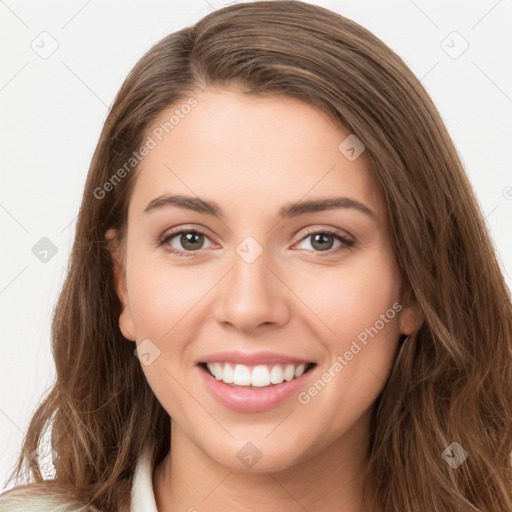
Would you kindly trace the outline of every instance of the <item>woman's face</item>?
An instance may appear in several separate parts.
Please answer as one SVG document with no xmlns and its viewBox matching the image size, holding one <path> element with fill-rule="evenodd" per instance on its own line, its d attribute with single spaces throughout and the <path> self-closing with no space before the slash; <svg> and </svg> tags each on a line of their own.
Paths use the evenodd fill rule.
<svg viewBox="0 0 512 512">
<path fill-rule="evenodd" d="M 195 108 L 171 107 L 148 133 L 152 141 L 140 167 L 129 207 L 124 273 L 116 263 L 117 291 L 124 305 L 119 324 L 125 337 L 136 342 L 143 371 L 155 395 L 172 418 L 173 432 L 179 432 L 210 458 L 227 467 L 253 471 L 269 471 L 287 468 L 328 450 L 345 439 L 355 446 L 366 436 L 370 409 L 388 377 L 400 334 L 409 334 L 419 328 L 419 315 L 415 305 L 403 303 L 398 270 L 390 240 L 384 203 L 378 192 L 364 151 L 322 112 L 298 100 L 280 97 L 249 97 L 233 90 L 210 89 L 197 95 Z M 236 377 L 237 387 L 209 375 L 201 363 L 218 362 L 226 381 Z M 167 134 L 161 127 L 177 109 L 182 113 Z M 294 380 L 295 368 L 302 362 L 316 365 Z M 319 207 L 319 203 L 344 197 L 333 208 Z M 262 355 L 261 360 L 242 359 L 244 355 Z M 264 387 L 270 377 L 280 383 Z M 176 203 L 170 196 L 190 198 Z"/>
</svg>

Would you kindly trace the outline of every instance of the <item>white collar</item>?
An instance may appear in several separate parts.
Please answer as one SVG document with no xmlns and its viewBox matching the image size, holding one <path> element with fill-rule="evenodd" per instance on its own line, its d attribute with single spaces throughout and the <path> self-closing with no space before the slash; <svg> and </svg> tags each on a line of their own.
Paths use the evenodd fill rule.
<svg viewBox="0 0 512 512">
<path fill-rule="evenodd" d="M 137 462 L 131 492 L 131 499 L 130 512 L 158 512 L 156 505 L 152 481 L 153 468 L 150 462 L 149 452 L 147 452 L 140 456 Z"/>
</svg>

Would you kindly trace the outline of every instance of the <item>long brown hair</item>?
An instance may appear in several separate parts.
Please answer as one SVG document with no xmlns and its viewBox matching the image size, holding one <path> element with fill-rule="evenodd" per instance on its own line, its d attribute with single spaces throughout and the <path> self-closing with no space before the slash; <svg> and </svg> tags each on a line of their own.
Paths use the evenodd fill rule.
<svg viewBox="0 0 512 512">
<path fill-rule="evenodd" d="M 113 103 L 91 162 L 78 219 L 68 273 L 52 321 L 52 347 L 56 368 L 56 382 L 33 414 L 16 469 L 17 478 L 23 466 L 34 483 L 3 493 L 6 510 L 13 510 L 23 496 L 55 496 L 71 510 L 90 504 L 105 512 L 113 512 L 128 503 L 130 483 L 138 457 L 148 449 L 154 465 L 161 461 L 170 449 L 170 418 L 150 389 L 129 341 L 122 337 L 118 324 L 121 305 L 115 292 L 110 254 L 105 239 L 107 229 L 116 228 L 122 241 L 126 229 L 128 204 L 137 169 L 113 176 L 144 143 L 149 128 L 167 107 L 185 103 L 207 86 L 240 86 L 248 94 L 285 94 L 321 108 L 337 123 L 364 142 L 376 179 L 385 200 L 393 244 L 401 276 L 419 304 L 424 320 L 420 329 L 400 345 L 392 371 L 373 408 L 368 473 L 379 483 L 381 508 L 386 511 L 510 512 L 512 505 L 512 302 L 480 209 L 451 138 L 427 92 L 399 56 L 369 31 L 348 19 L 323 8 L 298 1 L 279 0 L 236 4 L 213 12 L 194 25 L 167 36 L 144 55 L 126 79 Z M 52 445 L 57 453 L 55 480 L 45 480 L 36 458 L 32 457 L 49 425 Z M 444 455 L 463 449 L 468 456 L 457 468 L 447 463 Z"/>
</svg>

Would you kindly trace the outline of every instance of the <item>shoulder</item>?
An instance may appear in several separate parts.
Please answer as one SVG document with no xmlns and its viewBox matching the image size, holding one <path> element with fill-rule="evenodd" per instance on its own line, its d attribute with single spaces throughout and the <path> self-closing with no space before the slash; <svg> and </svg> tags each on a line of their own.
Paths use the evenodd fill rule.
<svg viewBox="0 0 512 512">
<path fill-rule="evenodd" d="M 69 493 L 52 491 L 42 483 L 32 483 L 14 487 L 0 494 L 0 512 L 79 512 L 102 512 L 94 507 L 84 507 L 84 504 L 79 502 L 71 497 Z"/>
<path fill-rule="evenodd" d="M 32 511 L 43 512 L 76 512 L 76 504 L 67 502 L 39 487 L 29 486 L 16 487 L 9 490 L 0 495 L 0 512 L 28 512 Z"/>
<path fill-rule="evenodd" d="M 41 483 L 30 483 L 9 489 L 0 494 L 0 512 L 102 512 L 97 508 L 93 506 L 88 507 L 74 499 L 69 491 L 65 492 L 61 485 L 58 490 L 53 490 Z M 146 512 L 157 512 L 152 483 L 152 477 L 153 469 L 151 456 L 147 453 L 139 457 L 133 477 L 125 479 L 119 483 L 118 491 L 119 495 L 119 512 L 126 512 L 142 510 Z"/>
</svg>

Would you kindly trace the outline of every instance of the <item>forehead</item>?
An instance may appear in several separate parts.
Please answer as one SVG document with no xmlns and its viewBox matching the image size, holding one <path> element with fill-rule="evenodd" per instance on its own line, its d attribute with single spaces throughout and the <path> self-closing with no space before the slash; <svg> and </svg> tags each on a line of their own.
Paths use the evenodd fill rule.
<svg viewBox="0 0 512 512">
<path fill-rule="evenodd" d="M 347 158 L 345 150 L 350 134 L 336 123 L 323 111 L 297 99 L 281 96 L 250 96 L 236 90 L 208 89 L 192 96 L 196 102 L 193 108 L 180 108 L 187 104 L 187 98 L 165 110 L 147 132 L 151 148 L 139 165 L 130 208 L 141 213 L 152 199 L 165 193 L 191 195 L 213 199 L 222 205 L 227 214 L 250 210 L 253 214 L 277 211 L 286 203 L 303 199 L 331 196 L 344 196 L 366 203 L 381 216 L 383 212 L 383 204 L 370 166 L 363 151 L 355 160 Z"/>
</svg>

